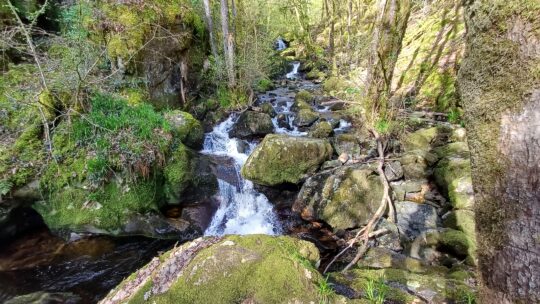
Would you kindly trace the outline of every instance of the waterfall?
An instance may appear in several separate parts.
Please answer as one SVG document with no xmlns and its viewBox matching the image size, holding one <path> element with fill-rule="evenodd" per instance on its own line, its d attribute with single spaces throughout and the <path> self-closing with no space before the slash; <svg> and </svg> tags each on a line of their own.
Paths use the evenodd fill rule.
<svg viewBox="0 0 540 304">
<path fill-rule="evenodd" d="M 296 62 L 294 63 L 293 64 L 293 70 L 289 73 L 286 76 L 287 79 L 297 79 L 298 77 L 298 71 L 300 66 L 300 62 Z"/>
<path fill-rule="evenodd" d="M 287 47 L 285 43 L 281 37 L 279 37 L 276 42 L 277 44 L 277 46 L 276 50 L 278 51 L 282 51 L 286 49 Z"/>
<path fill-rule="evenodd" d="M 235 118 L 232 116 L 225 121 L 214 128 L 212 132 L 206 134 L 204 145 L 203 153 L 210 155 L 233 158 L 233 166 L 237 185 L 234 185 L 222 179 L 218 178 L 220 205 L 214 216 L 210 225 L 204 235 L 244 234 L 266 234 L 273 235 L 281 233 L 279 224 L 272 205 L 264 195 L 256 191 L 252 182 L 243 179 L 240 174 L 240 169 L 247 159 L 250 152 L 255 148 L 255 144 L 249 144 L 245 151 L 239 152 L 239 140 L 234 138 L 230 138 L 228 133 L 234 123 Z M 227 169 L 220 163 L 218 166 L 218 171 Z"/>
</svg>

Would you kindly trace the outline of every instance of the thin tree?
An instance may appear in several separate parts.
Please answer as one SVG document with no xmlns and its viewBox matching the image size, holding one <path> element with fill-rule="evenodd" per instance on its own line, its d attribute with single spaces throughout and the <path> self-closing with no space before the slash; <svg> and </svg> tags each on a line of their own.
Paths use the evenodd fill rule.
<svg viewBox="0 0 540 304">
<path fill-rule="evenodd" d="M 221 20 L 223 40 L 223 44 L 225 60 L 226 67 L 228 78 L 228 84 L 230 88 L 236 87 L 236 77 L 234 63 L 234 39 L 233 35 L 229 30 L 229 11 L 228 0 L 220 0 L 221 6 Z"/>
<path fill-rule="evenodd" d="M 214 27 L 213 22 L 210 0 L 203 0 L 204 9 L 205 15 L 205 22 L 209 36 L 211 51 L 215 61 L 219 60 L 218 59 L 218 52 L 214 35 L 214 30 L 213 32 Z"/>
</svg>

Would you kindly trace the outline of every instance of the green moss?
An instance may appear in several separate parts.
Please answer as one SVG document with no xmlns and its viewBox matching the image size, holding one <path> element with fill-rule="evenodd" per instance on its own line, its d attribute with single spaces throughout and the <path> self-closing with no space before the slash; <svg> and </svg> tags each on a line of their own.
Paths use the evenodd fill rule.
<svg viewBox="0 0 540 304">
<path fill-rule="evenodd" d="M 345 90 L 347 86 L 344 80 L 338 77 L 329 77 L 323 84 L 323 90 L 328 93 L 333 92 L 337 92 Z"/>
<path fill-rule="evenodd" d="M 74 186 L 66 186 L 51 194 L 46 202 L 37 203 L 33 206 L 42 216 L 48 227 L 53 230 L 88 231 L 116 234 L 122 229 L 132 215 L 138 213 L 143 214 L 150 211 L 158 211 L 159 191 L 155 180 L 147 180 L 124 186 L 114 182 L 110 182 L 99 189 L 94 191 Z"/>
<path fill-rule="evenodd" d="M 165 117 L 170 124 L 175 138 L 179 140 L 188 146 L 193 148 L 198 149 L 202 148 L 204 137 L 204 131 L 200 122 L 191 115 L 191 114 L 177 110 L 165 113 Z"/>
<path fill-rule="evenodd" d="M 322 163 L 330 158 L 332 154 L 332 148 L 328 141 L 319 139 L 297 138 L 272 134 L 266 136 L 262 143 L 253 152 L 242 169 L 242 175 L 246 178 L 260 184 L 267 185 L 276 185 L 284 183 L 298 183 L 304 178 L 306 174 L 313 173 Z"/>
<path fill-rule="evenodd" d="M 272 81 L 268 79 L 264 78 L 260 80 L 259 80 L 256 85 L 256 90 L 260 92 L 265 92 L 273 89 L 274 87 L 274 85 Z"/>
<path fill-rule="evenodd" d="M 300 109 L 295 120 L 295 124 L 301 127 L 305 127 L 310 126 L 319 119 L 319 114 L 310 108 L 308 109 Z"/>
<path fill-rule="evenodd" d="M 164 303 L 239 303 L 245 300 L 249 299 L 257 303 L 286 303 L 296 300 L 304 302 L 319 302 L 317 283 L 322 279 L 320 274 L 310 266 L 306 267 L 305 263 L 299 261 L 297 257 L 312 259 L 306 252 L 317 252 L 316 248 L 311 244 L 285 237 L 257 236 L 229 236 L 223 241 L 199 252 L 195 258 L 187 265 L 180 276 L 166 293 L 159 295 L 153 295 L 147 300 L 157 304 Z M 129 303 L 142 303 L 144 293 L 151 287 L 151 283 L 147 283 L 135 296 L 130 299 Z M 330 294 L 324 296 L 333 301 L 336 295 Z"/>
<path fill-rule="evenodd" d="M 318 138 L 327 138 L 332 134 L 333 130 L 332 125 L 328 122 L 324 121 L 318 123 L 311 128 L 308 135 L 311 137 Z"/>
<path fill-rule="evenodd" d="M 173 153 L 168 164 L 164 167 L 165 187 L 165 194 L 169 204 L 176 204 L 180 201 L 182 192 L 184 192 L 189 185 L 192 178 L 191 161 L 190 156 L 186 147 L 180 144 Z"/>
<path fill-rule="evenodd" d="M 298 104 L 298 102 L 302 101 L 308 104 L 312 102 L 314 97 L 313 98 L 313 94 L 308 91 L 304 90 L 302 90 L 298 92 L 295 97 L 295 100 Z M 301 107 L 300 108 L 301 110 Z"/>
</svg>

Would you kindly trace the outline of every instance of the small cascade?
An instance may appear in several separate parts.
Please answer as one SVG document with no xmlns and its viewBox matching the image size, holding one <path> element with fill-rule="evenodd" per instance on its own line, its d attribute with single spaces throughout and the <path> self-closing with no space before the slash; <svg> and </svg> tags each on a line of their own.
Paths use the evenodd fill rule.
<svg viewBox="0 0 540 304">
<path fill-rule="evenodd" d="M 286 75 L 286 78 L 289 79 L 298 79 L 298 71 L 300 67 L 301 63 L 299 62 L 294 62 L 293 65 L 293 70 Z"/>
<path fill-rule="evenodd" d="M 282 51 L 288 48 L 287 47 L 287 46 L 284 41 L 281 37 L 279 37 L 276 42 L 277 46 L 276 50 L 278 51 Z"/>
<path fill-rule="evenodd" d="M 273 207 L 265 196 L 254 189 L 253 183 L 242 178 L 240 172 L 242 166 L 247 159 L 250 152 L 254 149 L 255 145 L 251 144 L 242 152 L 239 151 L 239 140 L 234 138 L 230 138 L 228 133 L 234 123 L 235 118 L 231 116 L 224 122 L 216 126 L 212 132 L 206 134 L 203 153 L 210 155 L 230 157 L 234 160 L 234 169 L 236 176 L 236 186 L 230 183 L 218 178 L 220 205 L 214 216 L 210 225 L 206 230 L 205 235 L 243 234 L 263 234 L 274 235 L 280 233 L 279 223 L 273 209 Z M 218 169 L 228 170 L 225 168 L 221 168 L 219 164 Z"/>
</svg>

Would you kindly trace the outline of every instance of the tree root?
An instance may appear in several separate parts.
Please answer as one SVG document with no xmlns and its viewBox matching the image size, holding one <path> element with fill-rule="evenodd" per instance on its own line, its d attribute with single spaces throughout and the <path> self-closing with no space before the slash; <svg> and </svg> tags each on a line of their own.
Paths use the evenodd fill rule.
<svg viewBox="0 0 540 304">
<path fill-rule="evenodd" d="M 348 242 L 348 246 L 335 256 L 333 260 L 328 264 L 323 273 L 326 273 L 334 262 L 348 250 L 354 246 L 358 242 L 362 242 L 362 243 L 355 257 L 342 271 L 343 272 L 347 271 L 359 261 L 365 254 L 369 248 L 369 239 L 388 233 L 388 230 L 384 229 L 378 230 L 374 232 L 373 230 L 380 219 L 381 219 L 388 208 L 388 220 L 395 223 L 395 211 L 390 194 L 390 187 L 388 181 L 384 172 L 385 156 L 384 152 L 385 146 L 379 134 L 376 130 L 371 130 L 371 132 L 375 137 L 377 144 L 378 156 L 379 154 L 378 162 L 379 162 L 377 170 L 382 184 L 383 184 L 383 195 L 379 207 L 366 226 L 357 232 L 356 236 Z"/>
</svg>

